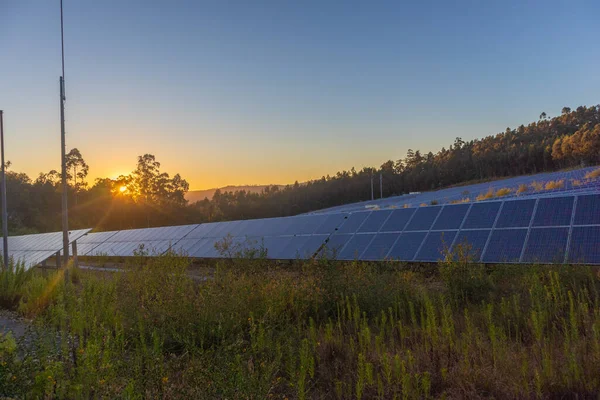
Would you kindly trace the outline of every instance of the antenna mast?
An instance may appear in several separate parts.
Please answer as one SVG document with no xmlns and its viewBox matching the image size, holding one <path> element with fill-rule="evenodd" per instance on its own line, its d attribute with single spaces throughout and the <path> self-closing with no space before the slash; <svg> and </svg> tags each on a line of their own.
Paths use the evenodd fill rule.
<svg viewBox="0 0 600 400">
<path fill-rule="evenodd" d="M 61 44 L 62 66 L 62 75 L 60 78 L 60 107 L 61 129 L 61 167 L 62 189 L 62 219 L 63 241 L 63 266 L 67 266 L 69 258 L 69 244 L 68 221 L 68 202 L 67 200 L 68 190 L 66 164 L 66 151 L 65 128 L 65 102 L 66 98 L 65 91 L 65 72 L 64 39 L 63 16 L 63 0 L 60 0 L 61 30 Z"/>
</svg>

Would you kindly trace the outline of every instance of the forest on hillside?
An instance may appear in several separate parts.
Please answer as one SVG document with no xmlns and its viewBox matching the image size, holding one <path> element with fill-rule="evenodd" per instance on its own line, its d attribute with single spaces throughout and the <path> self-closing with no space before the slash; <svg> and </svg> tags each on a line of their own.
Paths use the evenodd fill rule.
<svg viewBox="0 0 600 400">
<path fill-rule="evenodd" d="M 561 115 L 551 118 L 542 112 L 538 121 L 476 140 L 464 141 L 459 137 L 447 147 L 443 147 L 436 153 L 409 149 L 405 157 L 384 162 L 379 168 L 365 167 L 358 171 L 354 168 L 302 184 L 266 187 L 261 193 L 216 191 L 211 200 L 207 199 L 190 204 L 184 199 L 190 185 L 178 173 L 173 176 L 161 170 L 160 164 L 151 153 L 139 156 L 136 167 L 131 174 L 114 179 L 97 179 L 92 185 L 86 181 L 89 168 L 80 152 L 75 148 L 68 154 L 69 182 L 69 219 L 71 229 L 91 227 L 98 231 L 196 223 L 214 221 L 287 216 L 338 205 L 370 199 L 370 175 L 382 173 L 383 177 L 383 193 L 385 197 L 416 191 L 427 191 L 467 182 L 543 172 L 600 163 L 600 105 L 587 107 L 582 105 L 574 110 L 564 106 Z M 35 179 L 9 169 L 7 176 L 7 200 L 9 216 L 9 230 L 11 234 L 57 231 L 61 228 L 61 193 L 60 176 L 55 170 L 41 174 Z"/>
</svg>

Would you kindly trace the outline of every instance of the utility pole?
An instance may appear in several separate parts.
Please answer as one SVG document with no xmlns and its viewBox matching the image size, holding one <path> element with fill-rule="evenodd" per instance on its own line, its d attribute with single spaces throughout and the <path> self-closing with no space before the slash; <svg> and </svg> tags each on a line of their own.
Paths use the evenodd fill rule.
<svg viewBox="0 0 600 400">
<path fill-rule="evenodd" d="M 374 200 L 374 184 L 373 173 L 371 170 L 370 182 L 371 180 L 371 200 Z"/>
<path fill-rule="evenodd" d="M 3 241 L 3 260 L 4 268 L 8 269 L 9 262 L 8 243 L 8 226 L 7 203 L 6 178 L 5 171 L 4 142 L 3 119 L 3 112 L 4 111 L 0 110 L 0 137 L 1 159 L 2 166 L 1 167 L 1 186 L 2 208 L 2 219 Z"/>
<path fill-rule="evenodd" d="M 67 198 L 68 192 L 66 163 L 66 150 L 65 127 L 65 102 L 66 98 L 65 91 L 64 50 L 64 39 L 63 16 L 63 1 L 60 0 L 61 30 L 61 43 L 62 65 L 62 75 L 60 78 L 60 107 L 61 129 L 61 167 L 62 189 L 62 218 L 63 240 L 63 266 L 67 266 L 69 258 L 69 245 L 68 222 L 68 203 Z"/>
<path fill-rule="evenodd" d="M 383 186 L 382 173 L 380 173 L 380 198 L 383 199 Z"/>
</svg>

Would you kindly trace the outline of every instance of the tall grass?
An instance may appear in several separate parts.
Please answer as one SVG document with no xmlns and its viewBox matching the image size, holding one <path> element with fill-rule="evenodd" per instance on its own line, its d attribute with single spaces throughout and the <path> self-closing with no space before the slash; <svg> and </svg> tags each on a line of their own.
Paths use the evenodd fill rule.
<svg viewBox="0 0 600 400">
<path fill-rule="evenodd" d="M 217 266 L 214 277 L 198 285 L 186 275 L 187 260 L 172 254 L 153 259 L 141 254 L 124 273 L 108 276 L 82 271 L 79 283 L 60 281 L 36 318 L 46 335 L 40 335 L 29 355 L 19 359 L 16 351 L 0 350 L 0 391 L 7 396 L 33 398 L 329 398 L 352 399 L 393 398 L 556 398 L 568 396 L 593 397 L 600 389 L 600 281 L 594 270 L 585 267 L 499 266 L 488 267 L 471 263 L 468 248 L 459 254 L 450 254 L 439 265 L 418 267 L 391 263 L 334 262 L 324 259 L 279 267 L 260 258 L 224 261 Z"/>
</svg>

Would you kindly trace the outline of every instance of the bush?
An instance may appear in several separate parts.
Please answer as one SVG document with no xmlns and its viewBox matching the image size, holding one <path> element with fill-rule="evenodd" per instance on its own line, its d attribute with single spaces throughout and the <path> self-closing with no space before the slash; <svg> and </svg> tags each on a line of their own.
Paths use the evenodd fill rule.
<svg viewBox="0 0 600 400">
<path fill-rule="evenodd" d="M 490 199 L 494 197 L 494 192 L 492 188 L 491 188 L 485 193 L 483 193 L 477 196 L 475 200 L 480 201 Z"/>
<path fill-rule="evenodd" d="M 552 190 L 559 189 L 564 187 L 564 180 L 559 180 L 555 181 L 551 181 L 547 182 L 544 188 L 546 189 L 544 190 Z"/>
<path fill-rule="evenodd" d="M 498 197 L 502 197 L 510 194 L 511 193 L 511 189 L 507 188 L 502 188 L 497 191 L 496 190 L 495 196 Z"/>
<path fill-rule="evenodd" d="M 447 252 L 445 259 L 439 265 L 440 275 L 448 291 L 448 298 L 453 302 L 455 306 L 463 306 L 470 303 L 479 303 L 488 298 L 493 289 L 493 285 L 491 280 L 487 273 L 483 264 L 474 263 L 472 257 L 472 251 L 470 245 L 466 244 L 459 244 L 452 253 Z"/>
<path fill-rule="evenodd" d="M 528 186 L 525 184 L 520 184 L 518 188 L 516 193 L 519 194 L 524 193 L 528 191 Z"/>
<path fill-rule="evenodd" d="M 24 287 L 33 275 L 33 269 L 27 269 L 23 263 L 15 263 L 11 260 L 6 268 L 0 268 L 0 307 L 13 310 L 17 307 L 22 296 L 22 292 Z"/>
<path fill-rule="evenodd" d="M 533 191 L 540 191 L 544 190 L 544 184 L 540 182 L 535 181 L 530 184 L 530 185 Z"/>
<path fill-rule="evenodd" d="M 596 179 L 600 177 L 600 168 L 599 168 L 597 169 L 596 169 L 587 173 L 586 172 L 585 179 Z"/>
</svg>

